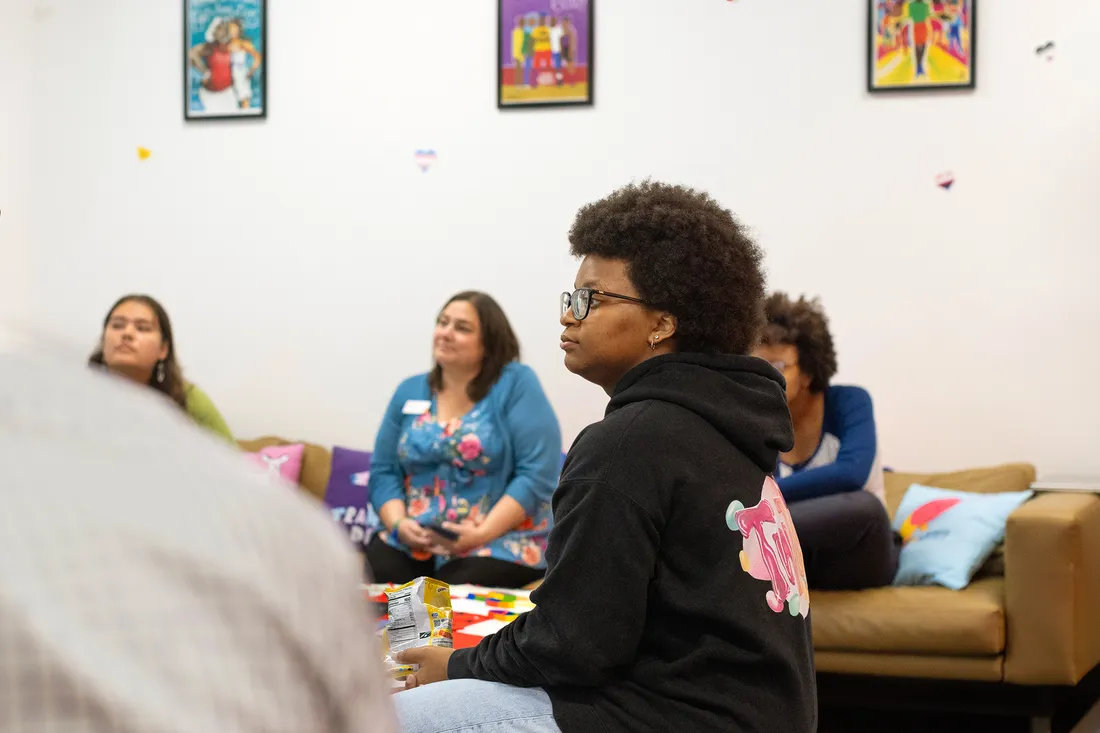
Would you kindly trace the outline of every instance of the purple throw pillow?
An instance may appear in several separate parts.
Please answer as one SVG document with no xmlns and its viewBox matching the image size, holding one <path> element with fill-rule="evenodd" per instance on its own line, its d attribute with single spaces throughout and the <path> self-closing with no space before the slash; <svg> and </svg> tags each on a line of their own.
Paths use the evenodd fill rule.
<svg viewBox="0 0 1100 733">
<path fill-rule="evenodd" d="M 332 512 L 333 518 L 343 526 L 353 544 L 361 548 L 365 547 L 379 526 L 378 518 L 369 504 L 368 487 L 371 453 L 337 446 L 333 448 L 330 478 L 326 489 L 325 502 Z"/>
</svg>

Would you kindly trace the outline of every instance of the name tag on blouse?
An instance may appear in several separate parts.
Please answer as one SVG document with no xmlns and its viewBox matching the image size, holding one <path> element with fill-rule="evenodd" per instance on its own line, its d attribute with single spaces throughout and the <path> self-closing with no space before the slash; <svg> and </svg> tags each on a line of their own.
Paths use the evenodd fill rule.
<svg viewBox="0 0 1100 733">
<path fill-rule="evenodd" d="M 404 405 L 403 410 L 403 414 L 408 415 L 421 415 L 429 411 L 431 406 L 430 400 L 408 400 Z"/>
</svg>

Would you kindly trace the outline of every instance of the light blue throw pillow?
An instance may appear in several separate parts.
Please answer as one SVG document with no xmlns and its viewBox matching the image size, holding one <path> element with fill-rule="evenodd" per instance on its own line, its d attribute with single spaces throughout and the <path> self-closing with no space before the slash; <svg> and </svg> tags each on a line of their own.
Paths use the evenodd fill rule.
<svg viewBox="0 0 1100 733">
<path fill-rule="evenodd" d="M 913 484 L 908 489 L 895 516 L 893 527 L 905 541 L 900 553 L 898 571 L 894 581 L 895 586 L 940 585 L 955 590 L 965 589 L 973 576 L 1003 539 L 1008 516 L 1033 495 L 1032 491 L 985 494 L 942 489 Z"/>
</svg>

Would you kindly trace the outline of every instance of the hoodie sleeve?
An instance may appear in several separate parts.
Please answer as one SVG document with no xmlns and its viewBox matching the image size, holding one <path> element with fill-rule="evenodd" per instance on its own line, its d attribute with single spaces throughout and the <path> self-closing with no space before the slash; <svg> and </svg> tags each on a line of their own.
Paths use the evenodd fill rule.
<svg viewBox="0 0 1100 733">
<path fill-rule="evenodd" d="M 549 538 L 546 580 L 531 596 L 537 607 L 470 649 L 457 650 L 451 657 L 448 672 L 450 679 L 474 678 L 524 687 L 549 686 L 598 686 L 614 678 L 618 670 L 634 660 L 644 627 L 647 594 L 659 546 L 659 527 L 640 505 L 602 481 L 580 481 L 561 484 L 555 497 L 555 526 Z"/>
<path fill-rule="evenodd" d="M 877 447 L 877 437 L 871 397 L 864 388 L 834 388 L 835 433 L 841 444 L 835 462 L 825 466 L 804 470 L 777 480 L 785 499 L 790 502 L 834 494 L 861 490 L 867 482 L 874 464 Z"/>
</svg>

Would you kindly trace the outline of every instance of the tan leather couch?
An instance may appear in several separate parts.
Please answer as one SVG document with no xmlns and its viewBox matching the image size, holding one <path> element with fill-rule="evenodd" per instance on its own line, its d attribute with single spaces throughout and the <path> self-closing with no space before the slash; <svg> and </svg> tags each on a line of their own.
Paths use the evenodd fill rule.
<svg viewBox="0 0 1100 733">
<path fill-rule="evenodd" d="M 1073 686 L 1100 662 L 1100 496 L 1093 494 L 1041 493 L 1013 513 L 1008 521 L 1002 558 L 994 557 L 970 586 L 960 592 L 938 587 L 885 588 L 855 592 L 812 592 L 811 603 L 816 662 L 819 673 L 994 682 L 1022 685 Z M 986 493 L 1026 490 L 1035 477 L 1035 468 L 1024 463 L 945 474 L 886 474 L 887 505 L 893 516 L 909 484 L 918 483 L 943 488 Z"/>
<path fill-rule="evenodd" d="M 1031 686 L 1073 686 L 1100 662 L 1100 495 L 1053 493 L 1039 495 L 1010 515 L 1004 546 L 966 590 L 954 591 L 938 587 L 885 588 L 854 592 L 810 592 L 817 671 L 845 675 L 987 682 Z M 886 499 L 892 516 L 911 483 L 984 493 L 1026 490 L 1035 477 L 1035 469 L 1026 463 L 942 474 L 886 473 Z M 322 500 L 328 483 L 332 453 L 318 445 L 306 443 L 300 482 L 304 490 Z M 239 442 L 246 452 L 291 442 L 275 436 Z"/>
</svg>

